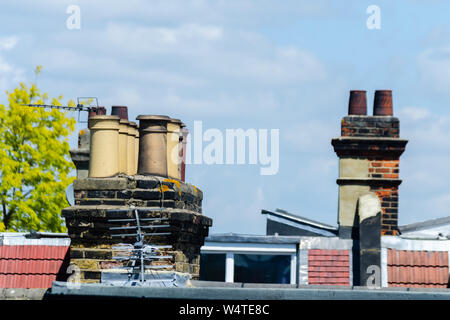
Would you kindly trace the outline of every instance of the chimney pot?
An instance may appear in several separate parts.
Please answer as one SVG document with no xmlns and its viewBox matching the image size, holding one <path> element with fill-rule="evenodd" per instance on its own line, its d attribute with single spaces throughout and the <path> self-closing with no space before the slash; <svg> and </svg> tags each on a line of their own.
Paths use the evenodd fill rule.
<svg viewBox="0 0 450 320">
<path fill-rule="evenodd" d="M 168 176 L 167 156 L 167 123 L 172 120 L 167 116 L 159 115 L 140 115 L 135 119 L 139 120 L 139 144 L 138 167 L 138 174 L 145 175 L 154 175 L 166 177 Z"/>
<path fill-rule="evenodd" d="M 350 93 L 349 104 L 348 115 L 366 115 L 367 113 L 367 108 L 366 91 L 360 90 L 351 90 Z"/>
<path fill-rule="evenodd" d="M 100 106 L 95 110 L 90 110 L 88 114 L 88 126 L 89 130 L 91 125 L 89 121 L 91 117 L 99 115 L 106 115 L 106 108 L 104 106 Z"/>
<path fill-rule="evenodd" d="M 119 132 L 119 117 L 115 116 L 99 115 L 90 117 L 91 125 L 91 132 L 89 171 L 89 177 L 93 178 L 108 177 L 116 175 L 119 170 L 118 148 Z"/>
<path fill-rule="evenodd" d="M 128 120 L 128 110 L 127 106 L 112 106 L 111 111 L 111 115 L 115 115 L 120 117 L 119 118 L 124 120 Z"/>
<path fill-rule="evenodd" d="M 375 93 L 374 102 L 374 106 L 373 115 L 376 116 L 393 116 L 393 108 L 392 91 L 390 90 L 376 90 Z"/>
</svg>

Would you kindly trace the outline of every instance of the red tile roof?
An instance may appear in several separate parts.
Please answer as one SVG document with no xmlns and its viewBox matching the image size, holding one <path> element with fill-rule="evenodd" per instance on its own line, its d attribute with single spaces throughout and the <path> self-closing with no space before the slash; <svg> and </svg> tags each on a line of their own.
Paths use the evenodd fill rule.
<svg viewBox="0 0 450 320">
<path fill-rule="evenodd" d="M 388 286 L 393 287 L 437 287 L 446 288 L 449 283 L 449 269 L 448 252 L 444 251 L 412 251 L 388 249 L 387 252 Z"/>
<path fill-rule="evenodd" d="M 333 250 L 311 249 L 308 252 L 308 283 L 311 285 L 350 285 L 350 267 L 349 250 Z"/>
<path fill-rule="evenodd" d="M 66 255 L 68 251 L 69 247 L 60 245 L 0 245 L 0 288 L 50 288 L 53 281 L 66 272 L 63 267 L 67 260 Z"/>
</svg>

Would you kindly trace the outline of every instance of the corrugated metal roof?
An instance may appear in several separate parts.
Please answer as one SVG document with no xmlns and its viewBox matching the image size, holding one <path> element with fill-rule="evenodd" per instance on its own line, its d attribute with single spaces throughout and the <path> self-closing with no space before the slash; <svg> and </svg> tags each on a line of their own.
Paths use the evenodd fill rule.
<svg viewBox="0 0 450 320">
<path fill-rule="evenodd" d="M 388 249 L 387 254 L 388 282 L 388 286 L 403 287 L 439 287 L 446 288 L 449 283 L 449 267 L 448 252 L 444 251 L 418 251 L 400 250 Z"/>
<path fill-rule="evenodd" d="M 308 284 L 313 285 L 341 285 L 350 286 L 350 263 L 349 250 L 334 250 L 310 249 L 308 252 Z"/>
</svg>

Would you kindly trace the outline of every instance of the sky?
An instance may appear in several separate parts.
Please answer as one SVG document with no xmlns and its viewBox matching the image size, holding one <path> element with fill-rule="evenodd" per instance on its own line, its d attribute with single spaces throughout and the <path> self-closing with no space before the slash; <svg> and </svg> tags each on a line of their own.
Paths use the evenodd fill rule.
<svg viewBox="0 0 450 320">
<path fill-rule="evenodd" d="M 36 65 L 44 66 L 36 84 L 51 96 L 64 95 L 63 102 L 82 96 L 98 96 L 100 106 L 125 105 L 129 107 L 129 119 L 134 120 L 139 114 L 162 114 L 181 119 L 192 132 L 194 121 L 202 121 L 203 130 L 211 128 L 224 132 L 228 129 L 279 129 L 279 171 L 273 175 L 260 175 L 260 164 L 222 165 L 191 164 L 187 168 L 186 181 L 204 190 L 203 214 L 213 219 L 212 233 L 265 234 L 265 217 L 260 210 L 281 208 L 298 215 L 337 226 L 338 185 L 338 160 L 331 145 L 331 139 L 340 135 L 340 119 L 347 114 L 349 90 L 367 90 L 368 113 L 372 114 L 374 90 L 389 89 L 393 91 L 394 115 L 400 118 L 400 137 L 410 140 L 400 161 L 399 225 L 450 215 L 450 25 L 450 1 L 398 1 L 206 0 L 49 1 L 15 0 L 0 3 L 0 103 L 7 103 L 5 90 L 12 90 L 20 81 L 33 82 Z M 366 9 L 373 4 L 379 8 L 380 29 L 368 28 L 367 21 L 373 14 Z M 86 125 L 78 122 L 75 133 L 70 137 L 71 148 L 76 148 L 77 133 Z M 73 11 L 67 10 L 75 5 L 79 10 L 79 28 L 74 28 Z"/>
</svg>

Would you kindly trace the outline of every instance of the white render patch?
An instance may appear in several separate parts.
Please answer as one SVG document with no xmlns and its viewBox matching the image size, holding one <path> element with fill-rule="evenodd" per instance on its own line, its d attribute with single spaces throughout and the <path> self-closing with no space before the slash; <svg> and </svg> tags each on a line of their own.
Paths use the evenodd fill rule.
<svg viewBox="0 0 450 320">
<path fill-rule="evenodd" d="M 388 278 L 387 255 L 387 248 L 383 247 L 381 249 L 381 286 L 384 287 L 388 287 Z"/>
<path fill-rule="evenodd" d="M 322 249 L 326 250 L 328 249 L 341 250 L 351 250 L 353 246 L 353 240 L 349 239 L 341 239 L 337 237 L 301 237 L 300 244 L 299 246 L 300 250 L 318 249 Z"/>
<path fill-rule="evenodd" d="M 396 236 L 381 236 L 381 244 L 382 248 L 401 250 L 416 251 L 446 251 L 450 252 L 450 240 L 438 240 L 406 239 Z"/>
<path fill-rule="evenodd" d="M 358 211 L 360 223 L 368 218 L 376 216 L 377 214 L 381 212 L 381 204 L 379 199 L 377 195 L 373 193 L 369 193 L 359 197 L 358 202 Z"/>
<path fill-rule="evenodd" d="M 229 242 L 225 243 L 219 242 L 212 242 L 206 241 L 204 246 L 201 247 L 201 253 L 224 253 L 231 252 L 236 253 L 275 254 L 289 254 L 296 253 L 296 243 L 289 244 L 277 243 L 279 244 L 269 243 L 239 243 Z"/>
<path fill-rule="evenodd" d="M 11 245 L 15 246 L 24 245 L 35 245 L 58 246 L 70 246 L 71 241 L 70 238 L 63 238 L 59 237 L 51 238 L 45 238 L 31 239 L 24 236 L 29 234 L 25 233 L 0 233 L 0 245 Z"/>
<path fill-rule="evenodd" d="M 299 269 L 298 267 L 299 273 L 299 284 L 302 285 L 308 285 L 308 271 L 309 273 L 308 266 L 309 268 L 308 259 L 308 250 L 306 249 L 301 249 L 303 250 L 299 250 Z"/>
</svg>

